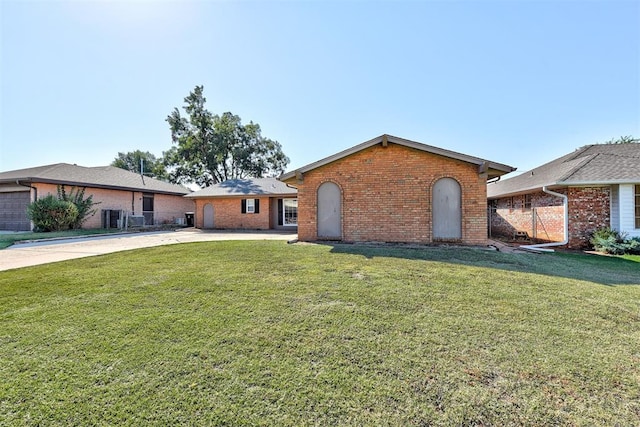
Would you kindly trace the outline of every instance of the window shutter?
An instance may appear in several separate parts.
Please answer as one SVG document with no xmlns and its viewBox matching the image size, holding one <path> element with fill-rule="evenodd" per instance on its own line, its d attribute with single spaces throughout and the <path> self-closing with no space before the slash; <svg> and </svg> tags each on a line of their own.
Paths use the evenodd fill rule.
<svg viewBox="0 0 640 427">
<path fill-rule="evenodd" d="M 241 213 L 244 214 L 246 213 L 246 199 L 242 199 L 241 202 Z"/>
<path fill-rule="evenodd" d="M 283 225 L 283 201 L 282 199 L 278 199 L 278 225 L 281 226 Z"/>
<path fill-rule="evenodd" d="M 257 214 L 259 213 L 259 199 L 255 199 L 255 209 L 254 213 Z"/>
</svg>

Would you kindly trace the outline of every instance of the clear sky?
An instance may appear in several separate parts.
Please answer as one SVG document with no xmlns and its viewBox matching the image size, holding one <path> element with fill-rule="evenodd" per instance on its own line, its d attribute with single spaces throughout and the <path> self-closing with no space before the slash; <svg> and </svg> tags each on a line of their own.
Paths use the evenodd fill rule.
<svg viewBox="0 0 640 427">
<path fill-rule="evenodd" d="M 160 155 L 172 145 L 166 117 L 196 85 L 203 85 L 209 111 L 220 114 L 229 110 L 244 120 L 260 123 L 264 136 L 278 140 L 291 160 L 289 171 L 385 133 L 515 166 L 522 172 L 586 145 L 625 135 L 640 136 L 640 0 L 572 1 L 186 1 L 0 1 L 0 171 L 64 162 L 88 166 L 108 165 L 119 153 L 138 149 Z"/>
</svg>

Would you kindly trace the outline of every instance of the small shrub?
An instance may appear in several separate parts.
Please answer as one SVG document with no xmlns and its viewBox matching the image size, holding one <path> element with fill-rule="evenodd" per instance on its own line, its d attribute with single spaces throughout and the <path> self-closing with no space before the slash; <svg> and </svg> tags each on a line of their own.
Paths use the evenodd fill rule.
<svg viewBox="0 0 640 427">
<path fill-rule="evenodd" d="M 33 222 L 37 230 L 46 232 L 51 231 L 59 231 L 69 229 L 74 222 L 77 221 L 78 213 L 77 207 L 71 202 L 60 200 L 52 195 L 48 195 L 39 199 L 30 204 L 27 208 L 27 215 Z"/>
<path fill-rule="evenodd" d="M 615 255 L 622 255 L 628 253 L 640 253 L 640 238 L 635 237 L 635 238 L 628 239 L 626 234 L 610 228 L 602 228 L 594 232 L 590 241 L 594 249 L 597 251 Z"/>
<path fill-rule="evenodd" d="M 628 253 L 638 255 L 640 255 L 640 237 L 633 237 L 627 241 L 629 245 L 629 248 Z"/>
</svg>

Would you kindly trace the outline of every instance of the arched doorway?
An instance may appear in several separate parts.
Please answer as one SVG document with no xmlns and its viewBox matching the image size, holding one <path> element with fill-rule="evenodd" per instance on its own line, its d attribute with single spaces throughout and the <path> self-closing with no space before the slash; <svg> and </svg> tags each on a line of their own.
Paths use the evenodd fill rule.
<svg viewBox="0 0 640 427">
<path fill-rule="evenodd" d="M 335 183 L 329 182 L 325 182 L 318 188 L 317 197 L 317 230 L 318 238 L 329 239 L 342 239 L 341 214 L 341 190 Z"/>
<path fill-rule="evenodd" d="M 204 205 L 203 212 L 203 228 L 207 229 L 211 229 L 214 228 L 214 210 L 213 206 L 209 203 L 208 203 Z"/>
<path fill-rule="evenodd" d="M 462 238 L 461 186 L 454 178 L 441 178 L 434 184 L 432 194 L 433 228 L 433 240 L 458 240 Z"/>
</svg>

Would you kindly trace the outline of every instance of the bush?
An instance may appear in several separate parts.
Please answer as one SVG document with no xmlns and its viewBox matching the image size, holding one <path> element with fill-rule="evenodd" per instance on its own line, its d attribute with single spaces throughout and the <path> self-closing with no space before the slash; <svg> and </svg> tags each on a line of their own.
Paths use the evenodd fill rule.
<svg viewBox="0 0 640 427">
<path fill-rule="evenodd" d="M 626 233 L 621 233 L 610 228 L 602 228 L 594 232 L 590 241 L 593 247 L 596 251 L 616 255 L 622 255 L 626 253 L 631 253 L 633 254 L 640 253 L 640 238 L 637 237 L 628 239 Z"/>
<path fill-rule="evenodd" d="M 59 231 L 68 229 L 77 221 L 78 215 L 78 209 L 73 203 L 66 201 L 60 200 L 52 195 L 48 195 L 33 202 L 27 208 L 27 215 L 33 222 L 37 230 L 42 231 Z"/>
<path fill-rule="evenodd" d="M 64 186 L 58 185 L 57 190 L 59 200 L 61 200 L 73 203 L 76 207 L 78 211 L 77 219 L 70 225 L 70 228 L 75 229 L 79 229 L 88 218 L 96 213 L 97 209 L 92 209 L 92 207 L 99 203 L 93 202 L 93 195 L 89 196 L 88 198 L 84 199 L 85 188 L 79 189 L 73 186 L 68 194 L 67 193 Z"/>
</svg>

